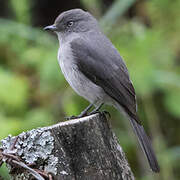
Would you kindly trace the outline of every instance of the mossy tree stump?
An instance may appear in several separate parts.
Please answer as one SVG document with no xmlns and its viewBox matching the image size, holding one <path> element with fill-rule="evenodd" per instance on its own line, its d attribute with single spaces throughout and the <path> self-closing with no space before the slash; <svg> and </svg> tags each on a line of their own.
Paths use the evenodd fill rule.
<svg viewBox="0 0 180 180">
<path fill-rule="evenodd" d="M 59 123 L 52 126 L 36 129 L 20 134 L 18 138 L 9 136 L 2 141 L 1 155 L 3 153 L 2 160 L 10 164 L 11 176 L 15 179 L 33 179 L 32 177 L 36 177 L 35 179 L 46 179 L 43 173 L 47 175 L 49 173 L 54 175 L 49 179 L 68 180 L 133 180 L 134 178 L 130 168 L 120 145 L 118 144 L 117 139 L 112 131 L 110 126 L 103 112 L 82 118 Z M 15 163 L 16 161 L 25 165 L 25 168 L 17 163 Z M 16 157 L 12 158 L 8 157 L 9 153 Z M 13 165 L 15 168 L 11 169 Z"/>
</svg>

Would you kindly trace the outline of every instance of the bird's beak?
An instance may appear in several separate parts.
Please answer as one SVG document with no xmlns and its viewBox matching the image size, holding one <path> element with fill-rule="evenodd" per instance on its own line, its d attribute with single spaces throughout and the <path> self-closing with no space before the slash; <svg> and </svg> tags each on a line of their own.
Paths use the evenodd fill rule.
<svg viewBox="0 0 180 180">
<path fill-rule="evenodd" d="M 46 26 L 44 29 L 44 30 L 57 31 L 57 27 L 54 25 L 49 25 L 50 26 Z"/>
</svg>

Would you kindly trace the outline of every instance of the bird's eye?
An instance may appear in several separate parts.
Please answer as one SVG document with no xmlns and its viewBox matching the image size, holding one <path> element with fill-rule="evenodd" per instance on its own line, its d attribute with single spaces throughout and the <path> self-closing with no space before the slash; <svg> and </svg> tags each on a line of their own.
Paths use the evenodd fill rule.
<svg viewBox="0 0 180 180">
<path fill-rule="evenodd" d="M 69 21 L 68 23 L 67 21 L 67 26 L 70 27 L 75 23 L 73 21 Z"/>
</svg>

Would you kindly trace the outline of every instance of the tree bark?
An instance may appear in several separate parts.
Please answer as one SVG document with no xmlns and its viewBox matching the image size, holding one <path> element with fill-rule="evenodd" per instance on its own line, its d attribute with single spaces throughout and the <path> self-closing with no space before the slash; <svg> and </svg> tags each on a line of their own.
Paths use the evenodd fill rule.
<svg viewBox="0 0 180 180">
<path fill-rule="evenodd" d="M 134 178 L 133 173 L 132 173 L 121 147 L 118 143 L 116 137 L 112 131 L 104 113 L 97 114 L 78 119 L 62 122 L 52 126 L 42 128 L 34 129 L 25 133 L 24 132 L 19 135 L 15 144 L 15 137 L 9 136 L 2 141 L 2 151 L 6 153 L 14 153 L 20 160 L 27 165 L 34 164 L 32 169 L 37 169 L 46 172 L 54 174 L 55 179 L 62 180 L 133 180 Z M 15 168 L 12 173 L 12 177 L 15 179 L 30 179 L 31 173 L 25 168 Z M 7 156 L 2 157 L 7 160 Z"/>
</svg>

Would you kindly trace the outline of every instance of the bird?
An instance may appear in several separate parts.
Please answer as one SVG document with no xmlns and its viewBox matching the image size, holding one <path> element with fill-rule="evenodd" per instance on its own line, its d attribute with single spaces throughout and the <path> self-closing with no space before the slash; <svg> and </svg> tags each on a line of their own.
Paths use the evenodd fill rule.
<svg viewBox="0 0 180 180">
<path fill-rule="evenodd" d="M 125 63 L 120 55 L 118 51 L 112 43 L 106 36 L 101 29 L 95 17 L 90 13 L 81 9 L 72 9 L 63 12 L 56 18 L 54 24 L 45 27 L 44 30 L 49 30 L 56 33 L 59 41 L 58 60 L 61 70 L 66 80 L 76 93 L 90 102 L 90 105 L 76 117 L 82 117 L 87 115 L 89 110 L 93 106 L 95 107 L 93 111 L 88 114 L 91 114 L 99 111 L 101 107 L 105 104 L 113 106 L 122 113 L 129 119 L 134 132 L 137 136 L 141 147 L 148 160 L 151 170 L 155 172 L 159 172 L 160 168 L 150 140 L 145 131 L 137 113 L 137 106 L 135 90 L 132 83 L 128 70 Z"/>
</svg>

